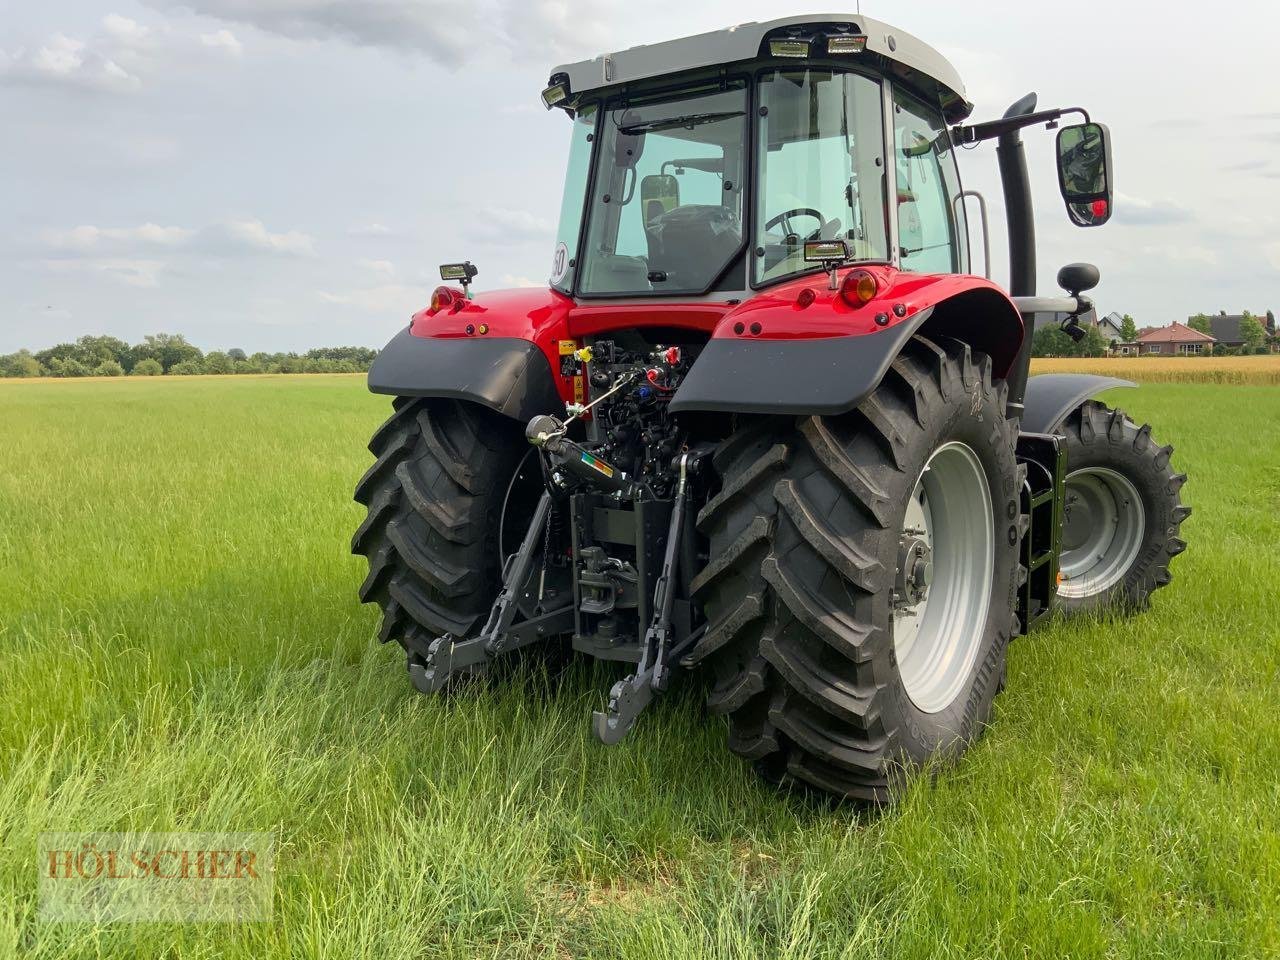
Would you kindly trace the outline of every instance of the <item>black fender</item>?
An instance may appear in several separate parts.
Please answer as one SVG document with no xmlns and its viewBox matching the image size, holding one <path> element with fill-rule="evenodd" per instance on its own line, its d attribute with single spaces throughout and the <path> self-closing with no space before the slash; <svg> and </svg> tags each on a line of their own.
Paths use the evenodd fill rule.
<svg viewBox="0 0 1280 960">
<path fill-rule="evenodd" d="M 537 344 L 520 338 L 496 337 L 441 338 L 417 337 L 406 328 L 394 337 L 375 359 L 368 373 L 368 387 L 371 392 L 399 396 L 437 397 L 475 401 L 524 424 L 537 414 L 562 414 L 565 406 L 554 385 L 549 363 Z"/>
<path fill-rule="evenodd" d="M 852 409 L 878 386 L 892 362 L 933 310 L 926 307 L 911 320 L 874 334 L 789 340 L 766 340 L 739 338 L 715 338 L 707 343 L 672 399 L 670 409 L 674 412 L 713 411 L 740 413 L 806 415 L 835 415 Z"/>
<path fill-rule="evenodd" d="M 1020 430 L 1024 433 L 1052 434 L 1060 432 L 1063 421 L 1087 399 L 1107 389 L 1137 386 L 1134 382 L 1111 377 L 1086 374 L 1043 374 L 1029 378 L 1024 399 L 1024 409 Z"/>
</svg>

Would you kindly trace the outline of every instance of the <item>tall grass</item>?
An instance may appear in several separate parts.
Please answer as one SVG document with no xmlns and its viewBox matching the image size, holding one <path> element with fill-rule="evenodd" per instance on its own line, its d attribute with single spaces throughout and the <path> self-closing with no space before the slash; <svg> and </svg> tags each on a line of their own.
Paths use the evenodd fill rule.
<svg viewBox="0 0 1280 960">
<path fill-rule="evenodd" d="M 531 668 L 502 685 L 439 701 L 412 693 L 396 650 L 376 644 L 376 616 L 353 599 L 364 570 L 346 544 L 361 515 L 349 492 L 369 460 L 362 444 L 388 408 L 355 378 L 315 378 L 0 385 L 0 806 L 0 957 L 348 958 L 525 957 L 1230 957 L 1274 955 L 1280 948 L 1280 603 L 1279 599 L 1280 390 L 1159 385 L 1115 395 L 1175 447 L 1195 514 L 1183 529 L 1192 545 L 1150 612 L 1133 620 L 1061 623 L 1016 642 L 994 725 L 960 765 L 914 787 L 902 807 L 878 816 L 774 792 L 726 753 L 722 725 L 702 714 L 694 685 L 661 702 L 620 747 L 605 750 L 588 738 L 588 718 L 616 673 L 580 664 L 555 684 Z M 35 844 L 41 830 L 275 830 L 280 838 L 275 920 L 245 925 L 47 925 L 37 918 Z"/>
<path fill-rule="evenodd" d="M 1049 358 L 1032 360 L 1032 373 L 1082 372 L 1113 376 L 1149 383 L 1189 383 L 1235 385 L 1280 385 L 1280 355 L 1234 357 L 1228 356 L 1184 357 L 1158 356 L 1096 358 Z"/>
</svg>

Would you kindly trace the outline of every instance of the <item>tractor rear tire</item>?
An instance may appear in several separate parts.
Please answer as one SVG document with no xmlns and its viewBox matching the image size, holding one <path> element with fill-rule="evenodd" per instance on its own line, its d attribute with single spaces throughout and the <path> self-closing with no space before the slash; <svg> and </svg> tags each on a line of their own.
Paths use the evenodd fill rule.
<svg viewBox="0 0 1280 960">
<path fill-rule="evenodd" d="M 1058 595 L 1059 609 L 1069 616 L 1106 609 L 1134 612 L 1147 608 L 1152 593 L 1170 582 L 1169 562 L 1187 548 L 1179 535 L 1181 522 L 1189 516 L 1192 508 L 1180 504 L 1180 491 L 1187 478 L 1171 467 L 1172 447 L 1156 444 L 1149 425 L 1138 426 L 1126 413 L 1089 400 L 1069 416 L 1062 430 L 1066 455 L 1065 512 Z"/>
<path fill-rule="evenodd" d="M 401 397 L 394 400 L 395 412 L 375 433 L 368 447 L 377 458 L 356 487 L 354 498 L 368 508 L 367 516 L 352 538 L 351 552 L 367 557 L 370 570 L 359 591 L 360 601 L 378 604 L 384 613 L 379 636 L 384 643 L 395 639 L 404 647 L 411 676 L 431 641 L 447 633 L 463 638 L 488 613 L 500 586 L 498 537 L 503 502 L 520 458 L 529 449 L 515 423 L 475 404 L 449 400 Z"/>
<path fill-rule="evenodd" d="M 1015 459 L 1016 424 L 1005 419 L 1006 385 L 992 382 L 990 359 L 957 341 L 914 337 L 873 394 L 850 413 L 830 417 L 762 418 L 745 424 L 720 446 L 713 459 L 722 487 L 699 513 L 699 529 L 710 537 L 710 564 L 693 581 L 710 625 L 690 656 L 709 665 L 713 678 L 707 706 L 728 718 L 730 750 L 750 760 L 770 780 L 794 779 L 838 797 L 883 803 L 893 799 L 909 770 L 937 758 L 955 758 L 980 734 L 1004 680 L 1006 647 L 1018 630 L 1015 603 L 1020 578 L 1019 547 L 1025 524 L 1019 508 L 1020 471 Z M 908 545 L 919 529 L 933 526 L 934 579 L 924 595 L 950 598 L 936 606 L 903 607 L 905 597 L 918 597 L 919 580 L 904 585 L 904 569 L 919 559 Z M 910 637 L 936 649 L 938 684 L 930 688 L 907 646 Z M 977 496 L 947 499 L 943 453 L 960 465 L 956 474 Z M 982 544 L 975 564 L 947 560 L 949 573 L 942 570 L 944 551 Z M 942 485 L 936 510 L 923 504 L 926 481 Z M 926 639 L 925 626 L 971 624 L 972 630 L 937 631 Z M 909 609 L 921 610 L 917 634 L 909 631 Z M 910 520 L 922 507 L 930 523 Z M 958 620 L 947 603 L 967 611 Z M 946 528 L 955 547 L 944 546 Z"/>
</svg>

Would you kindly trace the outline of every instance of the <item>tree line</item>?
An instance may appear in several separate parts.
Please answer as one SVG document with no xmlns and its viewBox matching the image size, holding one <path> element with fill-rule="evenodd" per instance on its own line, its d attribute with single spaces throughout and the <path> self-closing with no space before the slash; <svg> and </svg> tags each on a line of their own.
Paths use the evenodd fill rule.
<svg viewBox="0 0 1280 960">
<path fill-rule="evenodd" d="M 1110 345 L 1108 340 L 1096 325 L 1082 324 L 1085 336 L 1077 342 L 1055 322 L 1049 322 L 1036 327 L 1032 337 L 1032 357 L 1104 357 Z"/>
<path fill-rule="evenodd" d="M 0 377 L 64 377 L 148 375 L 355 373 L 367 371 L 378 351 L 363 347 L 326 347 L 309 350 L 302 354 L 287 352 L 247 354 L 243 349 L 204 352 L 180 335 L 160 333 L 146 336 L 142 342 L 131 345 L 116 337 L 85 335 L 71 343 L 64 343 L 36 352 L 25 349 L 0 357 Z"/>
</svg>

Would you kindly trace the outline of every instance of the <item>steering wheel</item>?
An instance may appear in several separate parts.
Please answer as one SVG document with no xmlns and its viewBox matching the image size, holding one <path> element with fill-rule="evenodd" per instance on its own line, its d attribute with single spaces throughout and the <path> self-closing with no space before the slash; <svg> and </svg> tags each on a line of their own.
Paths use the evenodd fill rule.
<svg viewBox="0 0 1280 960">
<path fill-rule="evenodd" d="M 818 228 L 805 239 L 816 239 L 827 222 L 826 218 L 817 209 L 800 207 L 788 210 L 773 217 L 765 223 L 764 230 L 767 232 L 775 226 L 781 225 L 785 236 L 797 235 L 790 221 L 793 216 L 808 216 L 816 218 L 819 222 Z"/>
</svg>

